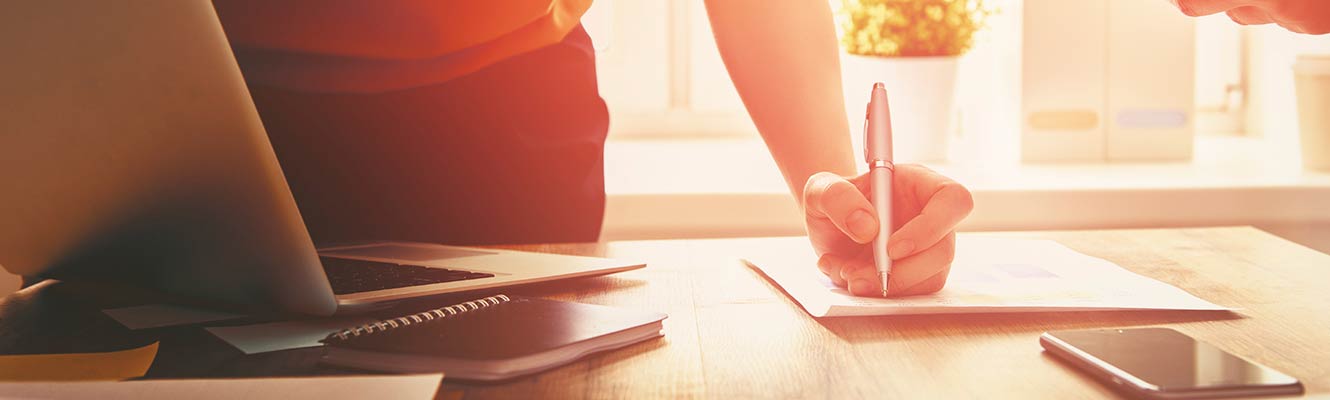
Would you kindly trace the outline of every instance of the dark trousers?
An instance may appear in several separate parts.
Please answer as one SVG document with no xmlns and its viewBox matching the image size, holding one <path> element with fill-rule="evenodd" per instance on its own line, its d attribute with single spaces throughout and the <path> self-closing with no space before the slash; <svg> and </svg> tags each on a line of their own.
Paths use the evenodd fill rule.
<svg viewBox="0 0 1330 400">
<path fill-rule="evenodd" d="M 370 240 L 400 240 L 463 244 L 593 241 L 598 238 L 604 212 L 603 147 L 608 125 L 607 109 L 597 90 L 593 48 L 585 32 L 580 27 L 558 44 L 520 55 L 458 79 L 414 89 L 372 94 L 329 94 L 305 93 L 252 84 L 250 90 L 304 219 L 316 243 L 323 244 Z"/>
</svg>

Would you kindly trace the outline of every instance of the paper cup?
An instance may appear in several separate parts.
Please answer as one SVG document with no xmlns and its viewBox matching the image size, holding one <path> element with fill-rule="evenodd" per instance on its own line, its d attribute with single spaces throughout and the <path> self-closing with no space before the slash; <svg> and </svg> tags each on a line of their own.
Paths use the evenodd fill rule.
<svg viewBox="0 0 1330 400">
<path fill-rule="evenodd" d="M 1330 55 L 1301 55 L 1294 66 L 1295 82 L 1299 113 L 1301 145 L 1304 167 L 1311 170 L 1330 171 Z"/>
</svg>

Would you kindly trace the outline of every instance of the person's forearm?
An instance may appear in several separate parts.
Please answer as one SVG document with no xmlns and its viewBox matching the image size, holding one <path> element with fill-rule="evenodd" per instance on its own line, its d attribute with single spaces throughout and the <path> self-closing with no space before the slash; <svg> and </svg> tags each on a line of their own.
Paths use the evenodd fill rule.
<svg viewBox="0 0 1330 400">
<path fill-rule="evenodd" d="M 504 0 L 504 7 L 499 8 L 485 2 L 420 0 L 215 0 L 214 5 L 232 44 L 247 47 L 296 51 L 308 53 L 393 59 L 419 59 L 436 57 L 477 43 L 482 39 L 492 38 L 508 29 L 531 22 L 547 11 L 548 0 Z M 454 32 L 468 32 L 459 36 Z"/>
<path fill-rule="evenodd" d="M 813 0 L 782 1 L 742 0 L 708 0 L 706 4 L 717 43 L 730 75 L 752 119 L 766 143 L 796 199 L 802 199 L 802 190 L 807 179 L 816 172 L 827 171 L 846 176 L 853 175 L 855 170 L 842 90 L 838 50 L 830 7 L 825 1 Z"/>
</svg>

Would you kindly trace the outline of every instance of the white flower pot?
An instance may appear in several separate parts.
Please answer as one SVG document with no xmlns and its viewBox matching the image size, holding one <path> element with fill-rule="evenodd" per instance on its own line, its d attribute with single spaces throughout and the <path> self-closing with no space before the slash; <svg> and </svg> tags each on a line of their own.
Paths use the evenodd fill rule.
<svg viewBox="0 0 1330 400">
<path fill-rule="evenodd" d="M 946 160 L 952 127 L 958 57 L 872 57 L 843 54 L 841 58 L 847 109 L 857 152 L 862 152 L 862 127 L 867 103 L 873 83 L 882 81 L 887 88 L 892 121 L 894 155 L 896 162 L 925 162 Z"/>
</svg>

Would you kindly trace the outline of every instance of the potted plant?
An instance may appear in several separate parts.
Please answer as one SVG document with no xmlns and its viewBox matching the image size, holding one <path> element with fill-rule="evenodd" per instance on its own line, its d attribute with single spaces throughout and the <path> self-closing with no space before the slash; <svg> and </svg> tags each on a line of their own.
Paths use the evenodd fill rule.
<svg viewBox="0 0 1330 400">
<path fill-rule="evenodd" d="M 983 28 L 985 19 L 994 12 L 981 0 L 843 0 L 839 13 L 841 33 L 843 79 L 852 128 L 859 126 L 863 118 L 862 107 L 874 82 L 885 82 L 891 103 L 896 159 L 910 161 L 942 161 L 947 155 L 958 60 L 973 44 L 975 34 Z"/>
</svg>

